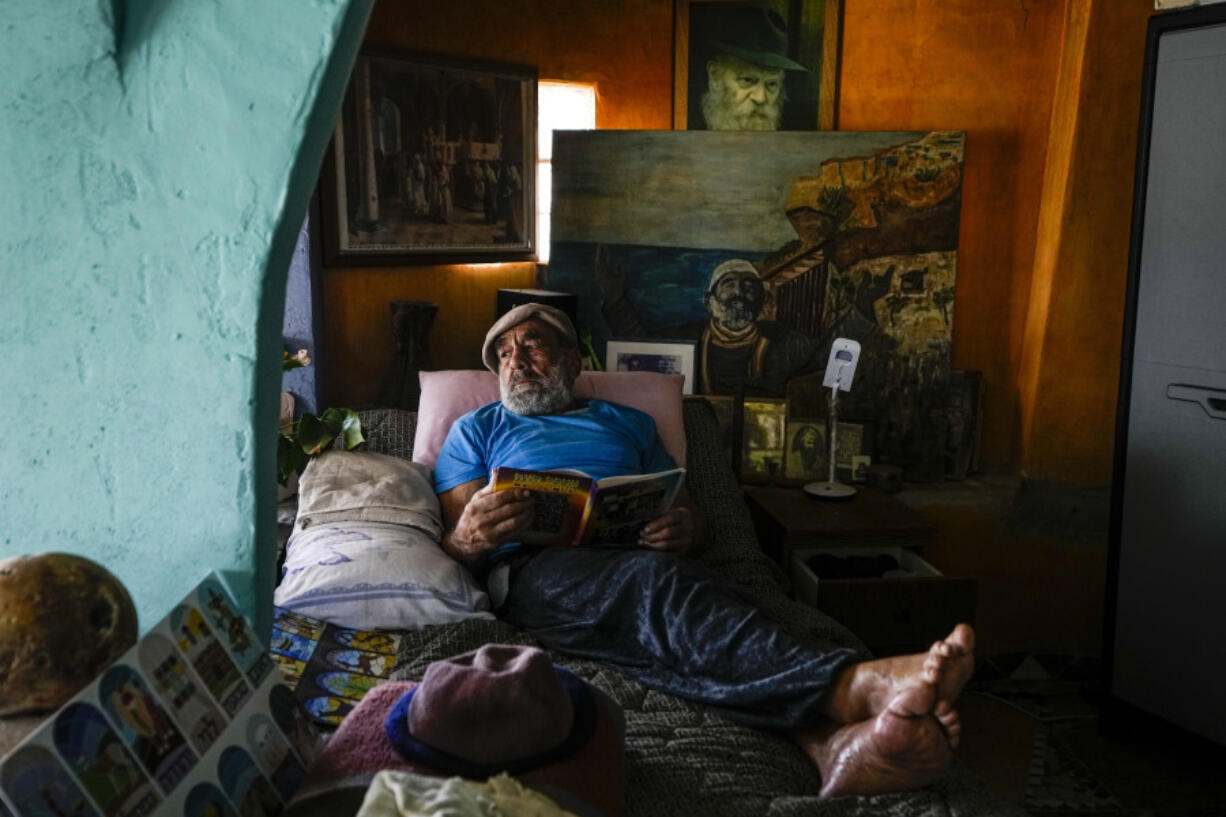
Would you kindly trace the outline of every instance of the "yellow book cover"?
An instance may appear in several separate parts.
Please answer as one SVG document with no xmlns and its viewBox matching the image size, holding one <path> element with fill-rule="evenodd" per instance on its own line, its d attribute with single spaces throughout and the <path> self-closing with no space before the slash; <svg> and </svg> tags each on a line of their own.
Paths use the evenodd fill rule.
<svg viewBox="0 0 1226 817">
<path fill-rule="evenodd" d="M 533 491 L 534 516 L 531 528 L 519 538 L 525 544 L 549 546 L 575 546 L 581 544 L 584 527 L 590 511 L 594 482 L 589 476 L 573 472 L 536 471 L 505 467 L 500 467 L 493 470 L 493 490 L 526 489 Z"/>
</svg>

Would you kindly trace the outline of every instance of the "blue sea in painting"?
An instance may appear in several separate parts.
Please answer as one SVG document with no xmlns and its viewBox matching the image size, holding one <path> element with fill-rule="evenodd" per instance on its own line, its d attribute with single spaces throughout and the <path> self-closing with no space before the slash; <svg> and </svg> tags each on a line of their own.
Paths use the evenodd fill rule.
<svg viewBox="0 0 1226 817">
<path fill-rule="evenodd" d="M 713 250 L 637 245 L 604 245 L 605 261 L 610 270 L 625 273 L 625 292 L 641 324 L 649 329 L 648 336 L 675 339 L 695 340 L 695 334 L 667 335 L 670 327 L 687 327 L 705 322 L 707 313 L 704 301 L 711 274 L 716 266 L 734 257 L 757 262 L 764 254 L 737 250 Z M 548 277 L 548 288 L 578 294 L 581 327 L 591 327 L 595 347 L 601 354 L 611 333 L 601 312 L 602 296 L 596 284 L 596 263 L 598 244 L 591 242 L 556 242 L 552 245 Z"/>
</svg>

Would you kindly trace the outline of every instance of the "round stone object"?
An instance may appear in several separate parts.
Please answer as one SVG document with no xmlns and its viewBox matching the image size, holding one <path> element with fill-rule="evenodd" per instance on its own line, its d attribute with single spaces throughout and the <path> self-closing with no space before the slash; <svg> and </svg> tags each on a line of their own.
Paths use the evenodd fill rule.
<svg viewBox="0 0 1226 817">
<path fill-rule="evenodd" d="M 130 596 L 118 579 L 101 565 L 82 557 L 61 552 L 32 555 L 21 555 L 0 561 L 0 716 L 57 708 L 92 680 L 103 669 L 137 641 L 137 614 Z"/>
</svg>

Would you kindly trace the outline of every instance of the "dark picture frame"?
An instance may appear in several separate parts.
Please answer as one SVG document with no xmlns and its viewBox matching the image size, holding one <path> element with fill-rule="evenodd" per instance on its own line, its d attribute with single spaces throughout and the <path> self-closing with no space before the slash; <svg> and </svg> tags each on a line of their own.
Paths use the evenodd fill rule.
<svg viewBox="0 0 1226 817">
<path fill-rule="evenodd" d="M 788 71 L 786 77 L 787 96 L 780 130 L 834 130 L 836 126 L 838 78 L 843 0 L 675 0 L 674 29 L 674 90 L 673 129 L 706 129 L 701 110 L 701 98 L 707 86 L 706 63 L 717 51 L 718 33 L 738 7 L 752 6 L 768 9 L 778 15 L 786 29 L 786 55 L 792 61 L 806 68 L 808 72 Z"/>
<path fill-rule="evenodd" d="M 357 58 L 325 162 L 320 186 L 325 264 L 351 266 L 376 264 L 465 263 L 536 259 L 537 70 L 530 66 L 461 60 L 364 48 Z"/>
</svg>

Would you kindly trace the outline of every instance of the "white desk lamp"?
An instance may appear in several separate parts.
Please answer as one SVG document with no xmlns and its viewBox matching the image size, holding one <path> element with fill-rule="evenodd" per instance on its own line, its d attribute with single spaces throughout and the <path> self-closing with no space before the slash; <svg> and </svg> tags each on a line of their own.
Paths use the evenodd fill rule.
<svg viewBox="0 0 1226 817">
<path fill-rule="evenodd" d="M 828 480 L 809 483 L 802 488 L 809 495 L 825 499 L 841 500 L 850 498 L 857 492 L 856 488 L 839 482 L 836 478 L 837 428 L 837 397 L 840 390 L 849 392 L 860 353 L 860 344 L 854 340 L 839 337 L 833 343 L 822 386 L 831 388 L 828 407 L 827 436 Z"/>
</svg>

